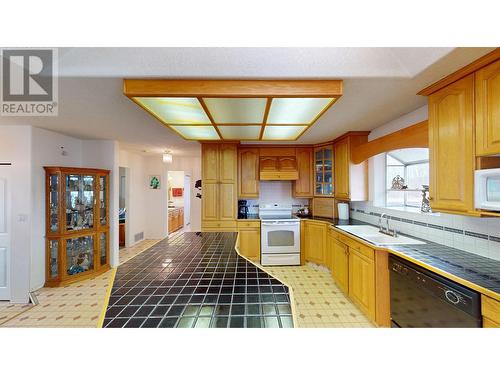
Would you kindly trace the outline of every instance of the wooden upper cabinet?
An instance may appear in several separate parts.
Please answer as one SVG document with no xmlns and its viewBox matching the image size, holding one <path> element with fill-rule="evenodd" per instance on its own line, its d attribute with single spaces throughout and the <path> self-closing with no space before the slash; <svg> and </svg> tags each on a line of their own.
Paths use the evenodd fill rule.
<svg viewBox="0 0 500 375">
<path fill-rule="evenodd" d="M 202 175 L 203 183 L 215 183 L 219 181 L 219 145 L 214 143 L 206 143 L 202 145 Z"/>
<path fill-rule="evenodd" d="M 236 144 L 220 144 L 219 159 L 219 182 L 224 183 L 236 183 L 237 173 L 237 148 Z"/>
<path fill-rule="evenodd" d="M 259 198 L 259 148 L 240 148 L 238 152 L 238 198 Z"/>
<path fill-rule="evenodd" d="M 298 179 L 294 181 L 293 185 L 293 194 L 295 197 L 308 198 L 312 198 L 314 193 L 313 188 L 313 163 L 312 156 L 313 158 L 312 148 L 298 147 L 296 150 L 296 157 L 298 173 Z"/>
<path fill-rule="evenodd" d="M 349 138 L 345 138 L 335 143 L 334 148 L 334 158 L 335 162 L 334 175 L 335 197 L 338 199 L 349 199 L 349 181 L 349 168 L 350 164 L 349 149 Z"/>
<path fill-rule="evenodd" d="M 357 164 L 353 163 L 351 157 L 351 150 L 359 145 L 367 142 L 367 133 L 349 135 L 335 142 L 334 147 L 334 158 L 335 162 L 334 173 L 334 195 L 337 200 L 346 200 L 359 201 L 368 199 L 368 195 L 367 160 Z"/>
<path fill-rule="evenodd" d="M 487 155 L 500 154 L 500 60 L 497 61 L 479 70 L 475 74 L 475 103 L 476 125 L 476 154 L 482 156 Z"/>
<path fill-rule="evenodd" d="M 474 158 L 474 74 L 471 74 L 445 87 L 429 96 L 429 137 L 430 159 L 430 196 L 432 209 L 436 211 L 452 211 L 465 212 L 473 210 L 473 182 L 475 165 Z"/>
<path fill-rule="evenodd" d="M 294 180 L 298 179 L 298 175 L 297 164 L 295 156 L 261 156 L 259 163 L 259 170 L 260 168 L 259 176 L 260 180 Z"/>
</svg>

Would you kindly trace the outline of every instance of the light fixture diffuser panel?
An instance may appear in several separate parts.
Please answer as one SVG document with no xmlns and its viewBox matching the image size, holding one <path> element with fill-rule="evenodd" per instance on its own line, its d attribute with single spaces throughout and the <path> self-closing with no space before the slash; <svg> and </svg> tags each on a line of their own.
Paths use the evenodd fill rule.
<svg viewBox="0 0 500 375">
<path fill-rule="evenodd" d="M 191 124 L 196 125 L 211 124 L 211 122 L 197 98 L 155 97 L 136 97 L 135 100 L 145 108 L 167 124 Z"/>
<path fill-rule="evenodd" d="M 272 101 L 267 121 L 267 124 L 311 124 L 315 119 L 335 98 L 274 98 Z"/>
<path fill-rule="evenodd" d="M 261 129 L 261 126 L 245 125 L 234 125 L 230 126 L 217 126 L 222 136 L 226 140 L 259 140 L 260 133 Z"/>
<path fill-rule="evenodd" d="M 192 140 L 219 140 L 220 138 L 217 132 L 213 126 L 202 126 L 199 125 L 195 126 L 171 126 L 171 128 L 177 132 L 182 136 L 187 139 Z"/>
<path fill-rule="evenodd" d="M 267 98 L 202 98 L 216 124 L 262 124 L 267 101 Z"/>
<path fill-rule="evenodd" d="M 294 140 L 298 138 L 307 127 L 308 126 L 271 126 L 267 125 L 264 129 L 262 140 Z"/>
</svg>

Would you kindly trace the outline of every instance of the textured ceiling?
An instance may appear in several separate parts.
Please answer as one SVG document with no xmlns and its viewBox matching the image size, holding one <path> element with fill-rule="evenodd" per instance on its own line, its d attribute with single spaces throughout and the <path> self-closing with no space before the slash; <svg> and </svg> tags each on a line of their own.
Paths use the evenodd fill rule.
<svg viewBox="0 0 500 375">
<path fill-rule="evenodd" d="M 188 155 L 200 152 L 196 143 L 183 140 L 125 97 L 122 92 L 122 78 L 245 78 L 344 79 L 344 95 L 318 122 L 295 143 L 315 143 L 334 138 L 349 130 L 371 130 L 382 124 L 422 106 L 427 101 L 416 94 L 420 89 L 489 52 L 493 48 L 122 48 L 64 48 L 59 50 L 59 117 L 0 117 L 0 125 L 19 124 L 28 124 L 88 139 L 118 139 L 126 148 L 156 152 L 171 148 L 176 155 Z"/>
</svg>

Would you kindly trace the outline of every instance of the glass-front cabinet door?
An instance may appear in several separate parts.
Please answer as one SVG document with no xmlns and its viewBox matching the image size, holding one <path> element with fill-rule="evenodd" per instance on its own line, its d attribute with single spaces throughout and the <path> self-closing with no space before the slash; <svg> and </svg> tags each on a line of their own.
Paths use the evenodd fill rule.
<svg viewBox="0 0 500 375">
<path fill-rule="evenodd" d="M 108 198 L 108 176 L 101 175 L 99 178 L 99 198 L 98 196 L 99 202 L 99 226 L 107 226 L 108 224 L 107 206 Z"/>
<path fill-rule="evenodd" d="M 88 236 L 74 237 L 65 239 L 65 268 L 66 274 L 70 276 L 85 272 L 94 270 L 94 255 L 95 249 L 94 244 L 95 242 L 93 234 Z"/>
<path fill-rule="evenodd" d="M 103 232 L 99 233 L 99 254 L 100 264 L 98 265 L 102 266 L 106 265 L 108 262 L 108 233 L 106 232 Z"/>
<path fill-rule="evenodd" d="M 316 148 L 315 151 L 315 195 L 324 196 L 333 196 L 333 146 L 324 146 L 326 147 Z"/>
<path fill-rule="evenodd" d="M 59 250 L 60 252 L 59 240 L 55 239 L 50 239 L 49 241 L 48 239 L 49 257 L 49 278 L 52 279 L 57 279 L 59 276 Z"/>
<path fill-rule="evenodd" d="M 60 211 L 60 174 L 56 173 L 48 175 L 47 192 L 48 205 L 47 209 L 48 213 L 47 214 L 47 227 L 48 232 L 53 233 L 58 233 L 60 229 L 60 217 L 59 219 Z"/>
<path fill-rule="evenodd" d="M 95 191 L 95 176 L 90 175 L 68 174 L 66 177 L 66 231 L 73 231 L 91 229 L 94 227 Z"/>
</svg>

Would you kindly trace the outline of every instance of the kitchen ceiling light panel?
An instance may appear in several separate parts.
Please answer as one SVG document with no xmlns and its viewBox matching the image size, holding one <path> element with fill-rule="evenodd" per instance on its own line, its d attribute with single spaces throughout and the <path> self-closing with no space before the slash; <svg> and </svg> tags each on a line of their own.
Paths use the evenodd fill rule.
<svg viewBox="0 0 500 375">
<path fill-rule="evenodd" d="M 202 98 L 216 124 L 262 124 L 267 101 L 267 98 Z"/>
<path fill-rule="evenodd" d="M 267 124 L 311 124 L 314 120 L 335 98 L 274 98 L 272 101 L 267 121 Z"/>
<path fill-rule="evenodd" d="M 135 100 L 145 108 L 167 124 L 187 124 L 198 125 L 211 124 L 211 122 L 197 98 L 155 97 L 136 97 Z"/>
<path fill-rule="evenodd" d="M 308 126 L 271 126 L 267 125 L 264 129 L 262 140 L 294 140 L 298 138 L 307 127 Z"/>
<path fill-rule="evenodd" d="M 247 125 L 234 125 L 230 126 L 217 126 L 223 138 L 227 140 L 259 140 L 260 133 L 261 129 L 261 126 Z"/>
<path fill-rule="evenodd" d="M 191 140 L 219 140 L 220 138 L 217 132 L 213 126 L 207 126 L 197 125 L 195 126 L 171 126 L 172 130 L 173 129 L 186 139 Z"/>
</svg>

